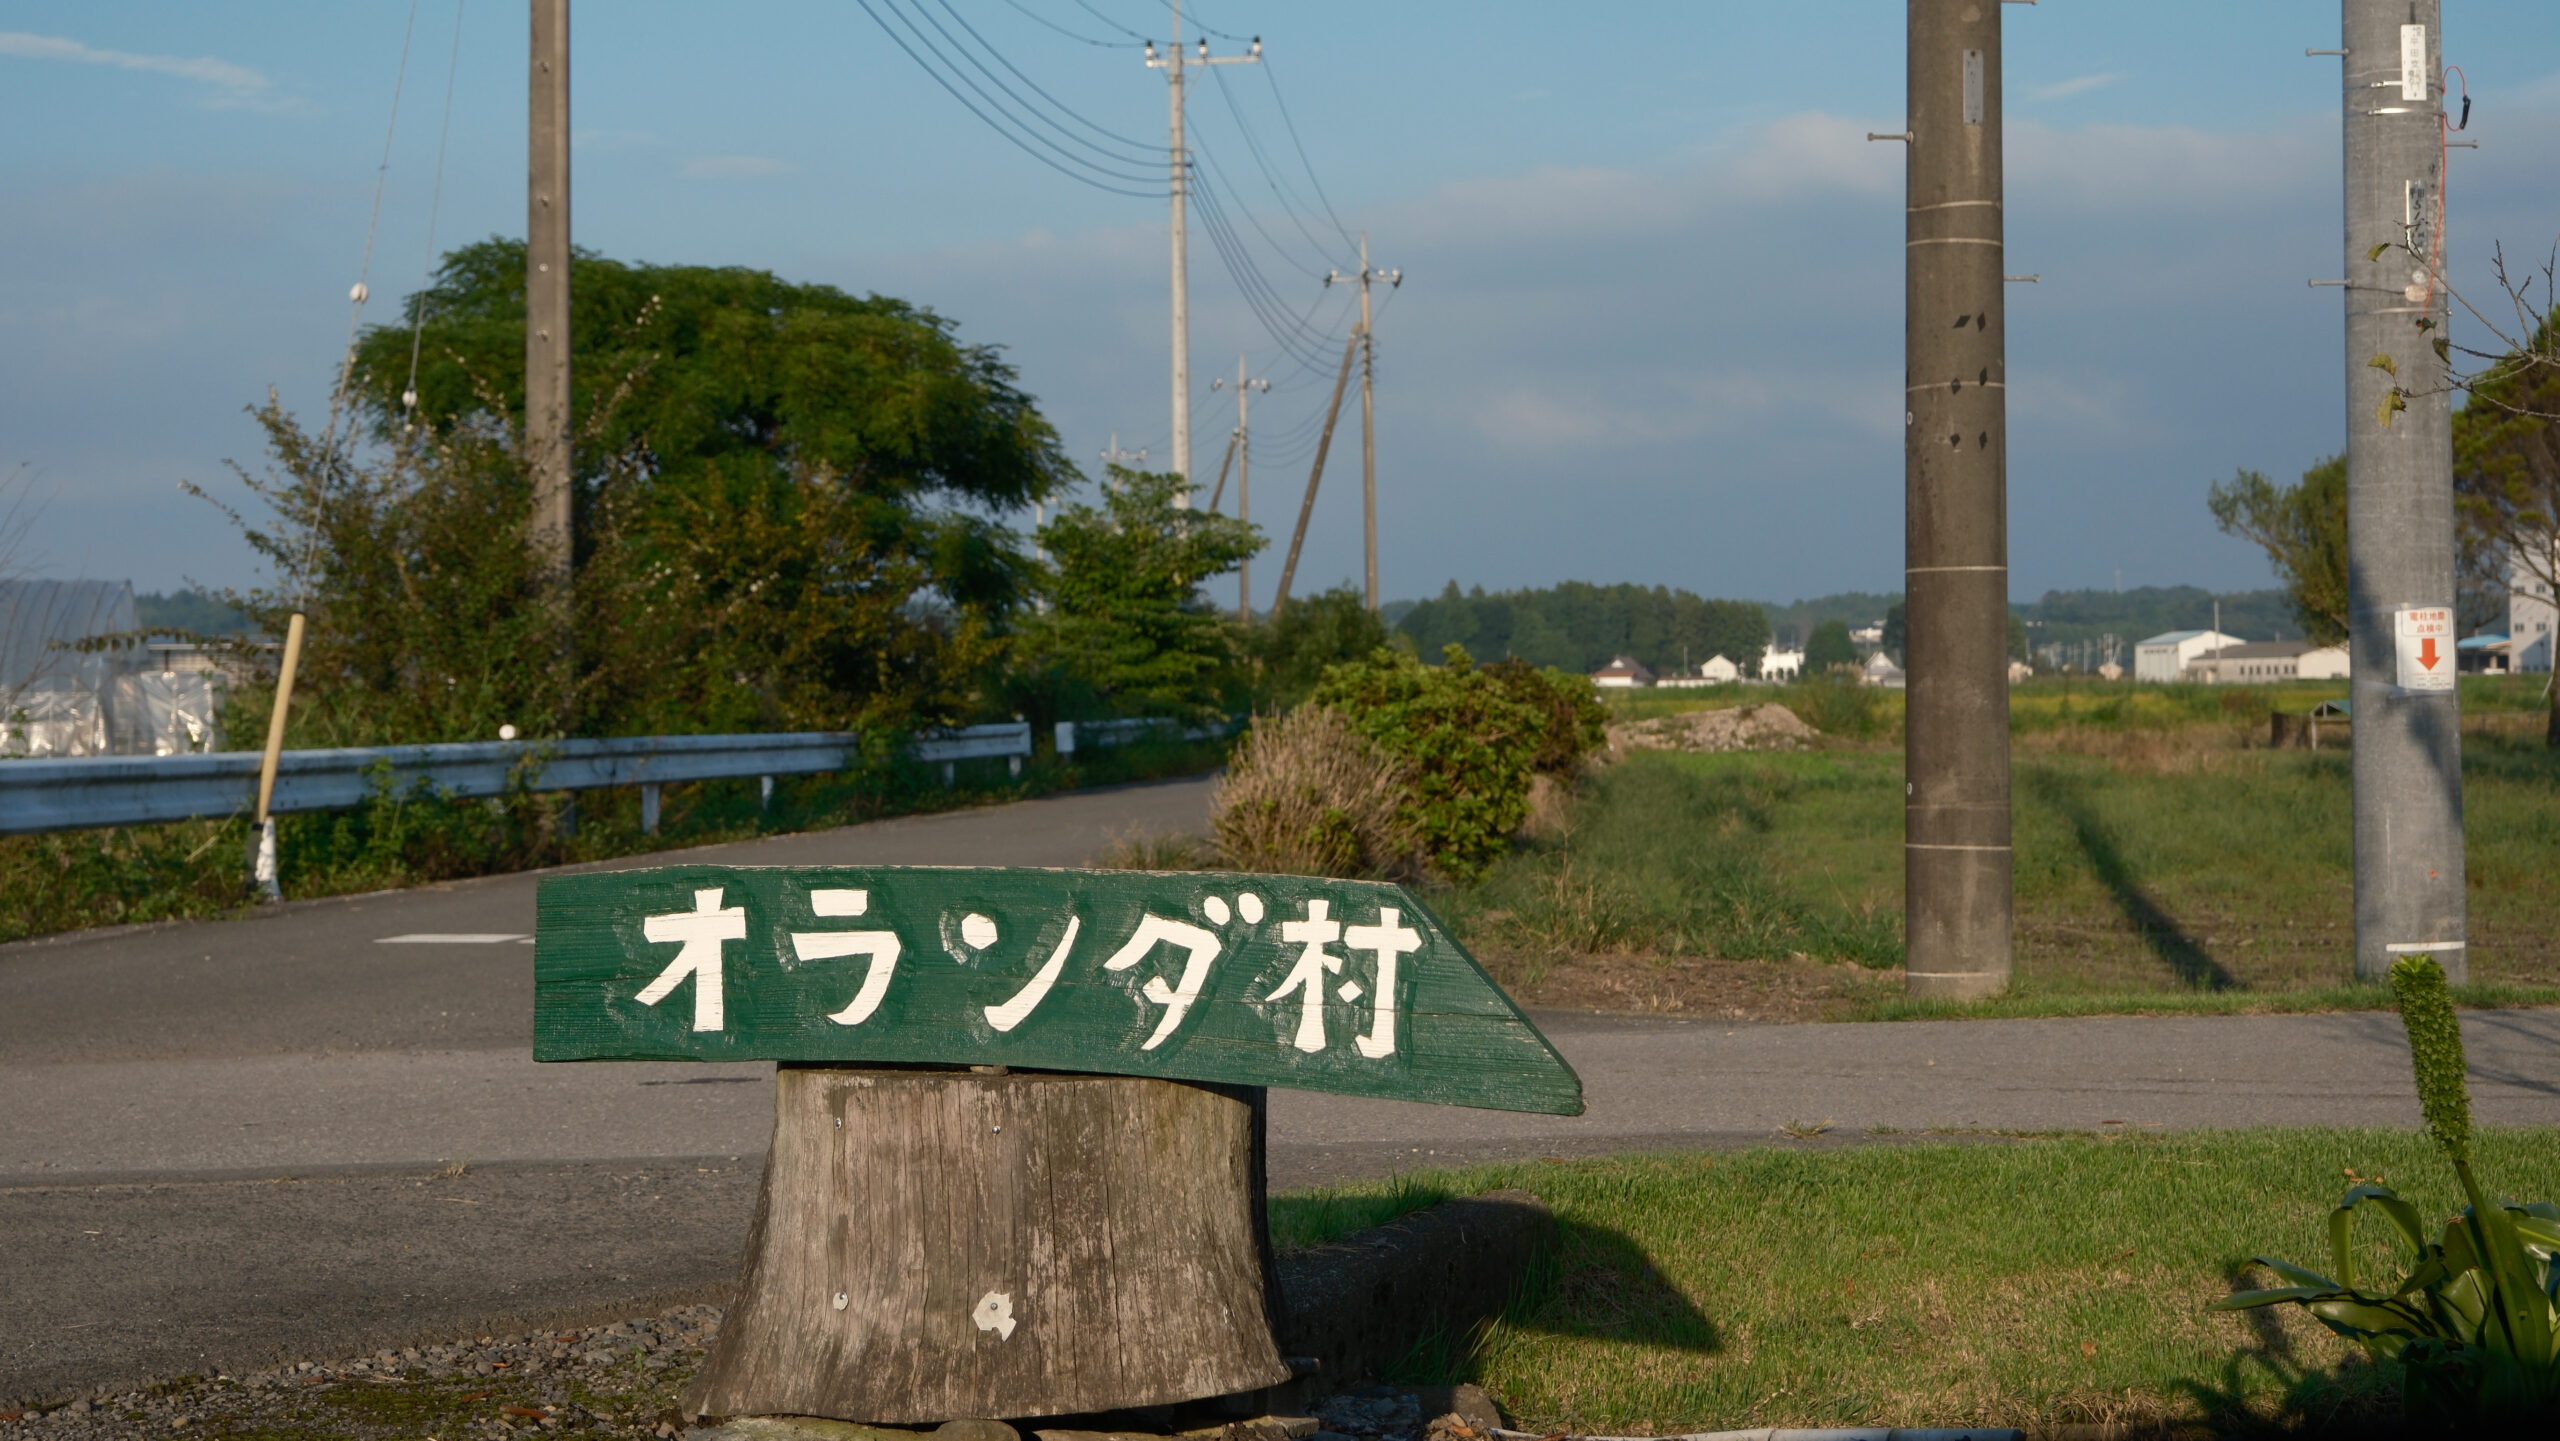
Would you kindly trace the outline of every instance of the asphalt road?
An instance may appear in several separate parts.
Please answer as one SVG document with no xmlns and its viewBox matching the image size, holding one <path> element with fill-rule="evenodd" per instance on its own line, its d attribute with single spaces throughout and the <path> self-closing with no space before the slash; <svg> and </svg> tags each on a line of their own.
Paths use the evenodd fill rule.
<svg viewBox="0 0 2560 1441">
<path fill-rule="evenodd" d="M 246 921 L 126 928 L 0 948 L 0 1328 L 0 1401 L 179 1372 L 243 1368 L 475 1331 L 520 1329 L 720 1295 L 735 1273 L 771 1115 L 770 1065 L 536 1065 L 529 1060 L 534 876 L 513 876 L 405 892 L 288 905 Z M 1281 1188 L 1474 1160 L 1764 1143 L 1790 1124 L 1829 1122 L 1822 1144 L 1856 1144 L 1876 1130 L 2405 1125 L 2419 1119 L 2396 1020 L 2388 1014 L 1773 1026 L 1544 1014 L 1537 1018 L 1583 1077 L 1591 1110 L 1580 1118 L 1514 1115 L 1290 1092 L 1273 1094 L 1271 1176 Z M 1079 864 L 1120 834 L 1204 827 L 1207 781 L 1135 787 L 682 853 L 732 863 Z M 2560 1124 L 2560 1011 L 2466 1016 L 2478 1114 L 2489 1124 Z"/>
</svg>

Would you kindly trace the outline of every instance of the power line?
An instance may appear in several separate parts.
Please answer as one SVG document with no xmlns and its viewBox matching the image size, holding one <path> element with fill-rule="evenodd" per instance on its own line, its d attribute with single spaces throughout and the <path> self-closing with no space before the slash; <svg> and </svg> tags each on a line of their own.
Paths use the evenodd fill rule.
<svg viewBox="0 0 2560 1441">
<path fill-rule="evenodd" d="M 1147 38 L 1138 31 L 1132 30 L 1107 16 L 1085 0 L 1072 0 L 1077 6 L 1108 26 L 1131 39 L 1143 41 Z"/>
<path fill-rule="evenodd" d="M 1153 147 L 1146 142 L 1120 135 L 1088 119 L 1047 91 L 994 47 L 946 0 L 937 0 L 943 9 L 1001 66 L 1073 122 L 1134 154 L 1121 156 L 1083 142 L 1116 163 L 1153 164 Z M 1003 82 L 971 56 L 971 62 L 994 83 L 1002 87 Z M 926 18 L 948 40 L 951 36 L 927 13 Z M 966 53 L 966 47 L 954 42 L 954 47 Z M 1030 107 L 1017 96 L 1016 101 Z"/>
<path fill-rule="evenodd" d="M 1216 77 L 1221 95 L 1259 169 L 1286 214 L 1328 267 L 1347 257 L 1330 253 L 1326 245 L 1305 224 L 1298 214 L 1306 202 L 1287 186 L 1275 170 L 1222 75 Z"/>
<path fill-rule="evenodd" d="M 1119 41 L 1099 40 L 1081 35 L 1060 25 L 1026 6 L 1019 0 L 1002 0 L 1005 4 L 1041 25 L 1061 35 L 1084 44 L 1104 48 L 1119 48 Z"/>
<path fill-rule="evenodd" d="M 1350 233 L 1334 210 L 1308 157 L 1302 140 L 1279 88 L 1272 68 L 1267 62 L 1262 69 L 1297 153 L 1319 200 L 1332 223 L 1347 245 L 1353 244 Z"/>
<path fill-rule="evenodd" d="M 922 29 L 929 24 L 944 41 L 996 88 L 994 94 L 955 66 L 949 66 L 953 75 L 1007 119 L 1023 127 L 1029 137 L 1069 161 L 1114 179 L 1143 184 L 1148 177 L 1128 175 L 1109 167 L 1113 165 L 1146 165 L 1149 159 L 1140 143 L 1115 136 L 1077 115 L 1076 121 L 1142 153 L 1135 156 L 1118 154 L 1079 135 L 1019 95 L 924 10 L 920 0 L 913 7 L 922 16 L 922 23 L 896 0 L 880 0 L 928 49 L 934 48 Z M 1043 125 L 1068 142 L 1101 157 L 1103 165 L 1069 151 L 1039 129 Z"/>
<path fill-rule="evenodd" d="M 1033 159 L 1067 177 L 1102 191 L 1142 199 L 1160 198 L 1162 191 L 1131 189 L 1122 184 L 1107 183 L 1096 175 L 1131 184 L 1147 184 L 1146 178 L 1122 175 L 1061 150 L 1065 163 L 1036 147 L 1033 141 L 980 108 L 880 15 L 869 0 L 856 1 L 892 41 L 940 86 L 975 117 Z M 1085 167 L 1083 171 L 1069 167 L 1071 163 Z"/>
</svg>

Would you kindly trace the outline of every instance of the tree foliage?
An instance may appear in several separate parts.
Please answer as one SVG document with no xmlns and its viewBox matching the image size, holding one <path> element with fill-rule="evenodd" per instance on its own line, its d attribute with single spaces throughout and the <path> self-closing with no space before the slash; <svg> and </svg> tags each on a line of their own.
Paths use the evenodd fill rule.
<svg viewBox="0 0 2560 1441">
<path fill-rule="evenodd" d="M 1283 711 L 1300 704 L 1313 689 L 1329 666 L 1361 659 L 1390 642 L 1390 632 L 1377 613 L 1368 610 L 1362 591 L 1346 583 L 1320 593 L 1292 600 L 1264 622 L 1246 627 L 1242 634 L 1243 653 L 1252 673 L 1249 679 L 1253 706 L 1260 711 Z"/>
<path fill-rule="evenodd" d="M 2207 504 L 2222 532 L 2253 541 L 2265 550 L 2303 632 L 2314 644 L 2329 645 L 2343 641 L 2348 633 L 2348 583 L 2346 464 L 2341 454 L 2312 466 L 2295 485 L 2277 487 L 2264 473 L 2243 469 L 2228 482 L 2213 482 Z"/>
<path fill-rule="evenodd" d="M 1767 610 L 1756 602 L 1704 599 L 1688 591 L 1628 584 L 1601 586 L 1572 581 L 1552 588 L 1488 593 L 1480 587 L 1463 593 L 1453 580 L 1437 598 L 1418 603 L 1396 625 L 1423 654 L 1457 643 L 1480 655 L 1516 657 L 1532 666 L 1549 666 L 1586 674 L 1620 655 L 1631 655 L 1661 674 L 1693 669 L 1719 653 L 1754 674 L 1772 635 Z"/>
<path fill-rule="evenodd" d="M 2504 587 L 2540 585 L 2544 596 L 2560 596 L 2560 339 L 2560 311 L 2545 317 L 2527 344 L 2509 352 L 2472 383 L 2469 400 L 2453 419 L 2457 513 L 2471 566 Z M 2546 739 L 2560 748 L 2560 688 L 2555 688 Z"/>
<path fill-rule="evenodd" d="M 527 549 L 531 487 L 523 449 L 524 255 L 521 245 L 493 239 L 453 251 L 407 308 L 409 323 L 372 328 L 361 337 L 347 415 L 317 438 L 271 400 L 259 413 L 273 464 L 248 482 L 267 513 L 240 520 L 275 581 L 239 601 L 271 635 L 294 608 L 311 616 L 299 744 L 482 738 L 509 722 L 529 735 L 910 728 L 963 715 L 1034 568 L 991 514 L 1049 494 L 1073 477 L 1050 428 L 993 347 L 961 344 L 950 321 L 906 304 L 738 269 L 623 264 L 581 253 L 573 263 L 576 434 L 572 585 L 554 590 Z"/>
<path fill-rule="evenodd" d="M 1203 582 L 1231 571 L 1263 545 L 1259 528 L 1221 514 L 1173 505 L 1186 484 L 1179 475 L 1143 473 L 1113 466 L 1099 504 L 1067 504 L 1038 533 L 1049 560 L 1039 585 L 1048 605 L 1021 625 L 1013 690 L 1025 710 L 1046 719 L 1123 715 L 1198 717 L 1217 713 L 1228 702 L 1236 650 L 1231 624 L 1199 591 Z"/>
<path fill-rule="evenodd" d="M 1846 623 L 1836 619 L 1818 621 L 1807 640 L 1804 654 L 1803 673 L 1807 678 L 1819 677 L 1839 667 L 1858 668 L 1860 658 Z"/>
<path fill-rule="evenodd" d="M 899 300 L 783 280 L 767 272 L 735 267 L 628 264 L 579 251 L 571 266 L 573 390 L 578 472 L 590 483 L 620 469 L 646 477 L 684 477 L 718 461 L 734 476 L 749 459 L 779 472 L 827 472 L 849 489 L 901 500 L 937 495 L 999 508 L 1027 505 L 1075 478 L 1054 433 L 995 346 L 962 344 L 952 321 Z M 473 421 L 523 424 L 525 353 L 525 250 L 521 242 L 496 237 L 448 253 L 428 288 L 410 297 L 400 323 L 369 328 L 359 343 L 355 400 L 379 436 L 387 440 L 414 421 L 441 434 Z M 424 314 L 415 349 L 415 408 L 402 404 L 410 383 L 413 328 Z"/>
</svg>

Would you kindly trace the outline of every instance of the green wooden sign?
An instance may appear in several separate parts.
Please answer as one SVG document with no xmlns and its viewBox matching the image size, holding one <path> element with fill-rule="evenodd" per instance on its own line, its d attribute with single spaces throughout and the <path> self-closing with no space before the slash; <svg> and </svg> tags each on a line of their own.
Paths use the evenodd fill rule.
<svg viewBox="0 0 2560 1441">
<path fill-rule="evenodd" d="M 1020 869 L 678 866 L 544 878 L 539 888 L 534 1056 L 543 1061 L 668 1059 L 955 1063 L 1133 1075 L 1272 1086 L 1565 1115 L 1584 1110 L 1578 1076 L 1436 919 L 1400 886 L 1299 877 Z"/>
</svg>

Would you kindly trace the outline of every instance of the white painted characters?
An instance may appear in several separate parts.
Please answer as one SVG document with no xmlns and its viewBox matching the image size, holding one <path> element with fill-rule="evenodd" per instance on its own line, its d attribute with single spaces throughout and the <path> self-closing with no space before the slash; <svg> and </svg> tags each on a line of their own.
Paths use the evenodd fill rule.
<svg viewBox="0 0 2560 1441">
<path fill-rule="evenodd" d="M 802 962 L 857 955 L 866 956 L 869 962 L 865 977 L 850 1004 L 827 1017 L 838 1025 L 860 1025 L 875 1013 L 886 994 L 903 946 L 897 934 L 887 929 L 790 933 L 794 956 Z M 861 916 L 868 910 L 868 892 L 857 889 L 815 889 L 810 892 L 812 911 L 818 917 Z"/>
<path fill-rule="evenodd" d="M 654 1007 L 689 976 L 695 981 L 693 1031 L 714 1033 L 725 1028 L 722 952 L 723 942 L 744 939 L 746 932 L 745 910 L 741 907 L 722 908 L 723 888 L 696 890 L 694 911 L 644 917 L 643 934 L 650 943 L 680 943 L 680 951 L 664 971 L 634 998 L 642 1004 Z"/>
<path fill-rule="evenodd" d="M 1127 970 L 1159 944 L 1172 943 L 1188 952 L 1178 985 L 1168 988 L 1161 976 L 1150 978 L 1140 993 L 1149 1001 L 1165 1009 L 1158 1025 L 1141 1050 L 1154 1050 L 1179 1027 L 1204 985 L 1222 946 L 1217 936 L 1203 927 L 1147 913 L 1129 941 L 1103 963 L 1105 971 Z"/>
<path fill-rule="evenodd" d="M 1368 998 L 1372 1006 L 1369 1030 L 1354 1039 L 1359 1054 L 1370 1059 L 1382 1059 L 1395 1053 L 1400 958 L 1424 947 L 1422 934 L 1402 924 L 1398 908 L 1380 908 L 1377 924 L 1346 927 L 1330 917 L 1330 902 L 1321 899 L 1305 902 L 1305 918 L 1280 924 L 1282 943 L 1301 947 L 1295 961 L 1281 985 L 1262 998 L 1267 1002 L 1295 995 L 1299 998 L 1299 1016 L 1292 1043 L 1297 1050 L 1311 1054 L 1323 1052 L 1329 1043 L 1323 1012 L 1327 977 L 1344 971 L 1345 959 L 1324 948 L 1338 941 L 1348 950 L 1369 952 L 1375 961 L 1369 986 L 1347 977 L 1333 994 L 1346 1005 Z"/>
<path fill-rule="evenodd" d="M 1271 946 L 1288 969 L 1276 987 L 1263 994 L 1271 962 L 1256 954 L 1236 1001 L 1277 1008 L 1281 1043 L 1312 1057 L 1330 1049 L 1326 1011 L 1336 1005 L 1369 1012 L 1349 1037 L 1359 1057 L 1380 1061 L 1398 1053 L 1403 957 L 1424 950 L 1426 940 L 1397 907 L 1378 907 L 1373 924 L 1345 924 L 1330 898 L 1305 899 L 1299 918 L 1269 917 L 1263 896 L 1195 894 L 1174 915 L 1141 909 L 1130 933 L 1100 960 L 1099 972 L 1131 975 L 1112 989 L 1157 1012 L 1138 1050 L 1155 1052 L 1177 1038 L 1207 992 L 1218 967 L 1259 946 Z M 1067 983 L 1086 920 L 1071 908 L 1047 921 L 998 920 L 982 911 L 955 905 L 930 924 L 961 973 L 964 998 L 997 1036 L 1017 1033 Z M 857 957 L 865 963 L 842 1009 L 823 1010 L 843 997 L 843 968 L 825 967 L 812 978 L 825 988 L 818 1004 L 798 1013 L 848 1028 L 877 1022 L 909 949 L 865 889 L 817 887 L 806 891 L 806 914 L 819 922 L 867 920 L 869 924 L 782 930 L 775 938 L 783 971 Z M 722 888 L 695 889 L 693 909 L 642 917 L 645 941 L 679 946 L 678 952 L 634 998 L 653 1008 L 689 979 L 695 983 L 693 1031 L 724 1031 L 724 945 L 749 935 L 747 906 L 724 906 Z M 979 1004 L 980 985 L 1016 963 L 1038 967 L 1001 1001 Z M 1005 931 L 1030 942 L 1021 962 L 996 960 Z M 953 982 L 936 978 L 929 989 L 942 995 Z M 1091 1017 L 1088 1003 L 1071 1001 L 1077 1015 Z M 1090 948 L 1078 968 L 1094 965 Z M 928 1024 L 920 1015 L 898 1024 Z"/>
</svg>

